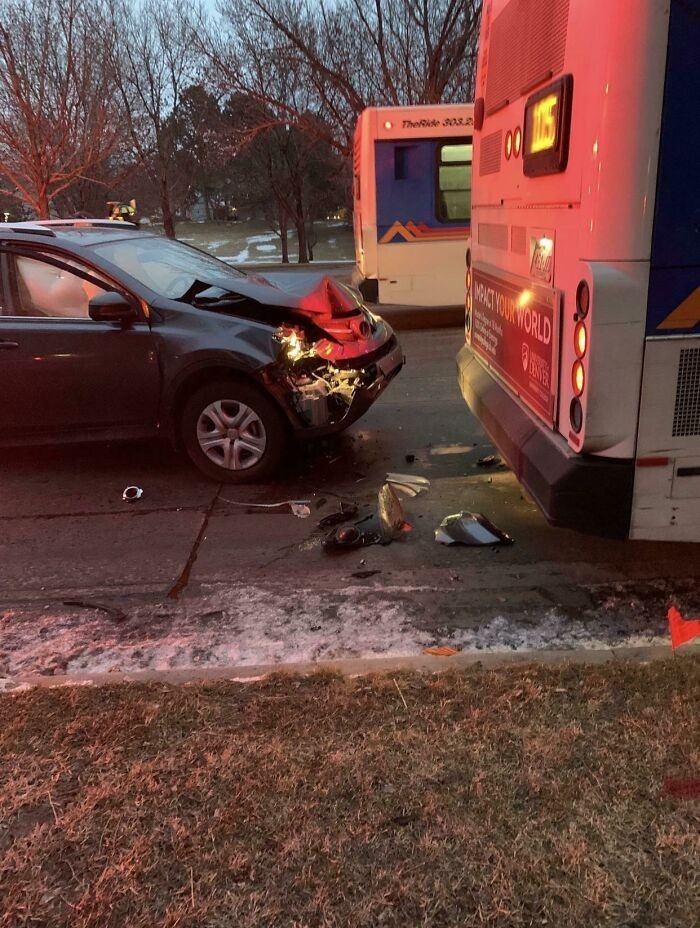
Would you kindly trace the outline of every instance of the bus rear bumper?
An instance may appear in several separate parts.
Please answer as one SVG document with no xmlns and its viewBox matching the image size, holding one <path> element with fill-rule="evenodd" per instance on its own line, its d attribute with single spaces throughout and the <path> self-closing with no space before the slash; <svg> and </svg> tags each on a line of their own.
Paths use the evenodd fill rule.
<svg viewBox="0 0 700 928">
<path fill-rule="evenodd" d="M 610 537 L 624 538 L 629 535 L 634 477 L 634 462 L 627 459 L 613 459 L 574 453 L 562 438 L 549 430 L 524 408 L 487 370 L 465 344 L 457 358 L 459 384 L 464 399 L 518 478 L 553 525 Z"/>
</svg>

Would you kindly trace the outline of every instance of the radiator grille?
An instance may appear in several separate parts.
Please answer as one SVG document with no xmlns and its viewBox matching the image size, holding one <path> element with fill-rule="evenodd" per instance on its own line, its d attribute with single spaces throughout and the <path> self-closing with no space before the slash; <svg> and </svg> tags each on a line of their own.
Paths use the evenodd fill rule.
<svg viewBox="0 0 700 928">
<path fill-rule="evenodd" d="M 513 225 L 511 228 L 511 251 L 515 253 L 525 255 L 527 251 L 527 242 L 526 227 Z"/>
<path fill-rule="evenodd" d="M 485 97 L 485 110 L 487 115 L 515 100 L 541 82 L 559 73 L 564 67 L 569 0 L 511 0 L 492 23 L 488 63 L 488 76 Z"/>
<path fill-rule="evenodd" d="M 478 223 L 478 243 L 485 246 L 503 250 L 507 250 L 508 246 L 508 226 L 504 224 L 488 223 Z"/>
<path fill-rule="evenodd" d="M 700 348 L 681 349 L 678 372 L 672 434 L 674 437 L 700 436 Z"/>
<path fill-rule="evenodd" d="M 498 131 L 482 137 L 480 152 L 479 169 L 480 175 L 486 175 L 496 173 L 500 170 L 501 164 L 502 136 L 502 130 Z"/>
</svg>

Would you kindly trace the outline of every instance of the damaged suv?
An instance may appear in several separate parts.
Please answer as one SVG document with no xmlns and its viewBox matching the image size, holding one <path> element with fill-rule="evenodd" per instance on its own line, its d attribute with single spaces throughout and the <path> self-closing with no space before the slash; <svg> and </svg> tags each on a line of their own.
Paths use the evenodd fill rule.
<svg viewBox="0 0 700 928">
<path fill-rule="evenodd" d="M 17 444 L 116 439 L 166 435 L 186 452 L 200 470 L 217 481 L 240 483 L 266 479 L 279 467 L 290 438 L 319 436 L 343 430 L 364 413 L 403 366 L 403 354 L 390 327 L 366 308 L 352 290 L 325 276 L 289 273 L 270 278 L 248 275 L 190 246 L 120 224 L 95 219 L 0 225 L 0 444 Z"/>
</svg>

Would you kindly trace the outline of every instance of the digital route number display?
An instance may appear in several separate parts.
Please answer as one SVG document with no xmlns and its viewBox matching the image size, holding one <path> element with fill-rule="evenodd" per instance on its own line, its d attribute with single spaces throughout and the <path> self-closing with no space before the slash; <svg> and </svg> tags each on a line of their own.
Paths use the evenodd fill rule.
<svg viewBox="0 0 700 928">
<path fill-rule="evenodd" d="M 563 172 L 567 166 L 568 156 L 573 86 L 573 79 L 571 75 L 567 75 L 532 95 L 526 102 L 524 120 L 523 169 L 525 175 L 531 177 Z"/>
</svg>

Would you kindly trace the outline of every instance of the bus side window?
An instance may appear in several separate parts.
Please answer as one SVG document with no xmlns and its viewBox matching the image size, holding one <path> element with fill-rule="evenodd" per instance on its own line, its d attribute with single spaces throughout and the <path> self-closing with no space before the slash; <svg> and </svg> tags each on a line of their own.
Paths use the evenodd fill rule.
<svg viewBox="0 0 700 928">
<path fill-rule="evenodd" d="M 452 141 L 438 146 L 437 202 L 436 207 L 437 218 L 444 222 L 462 221 L 470 219 L 471 205 L 472 144 Z"/>
</svg>

